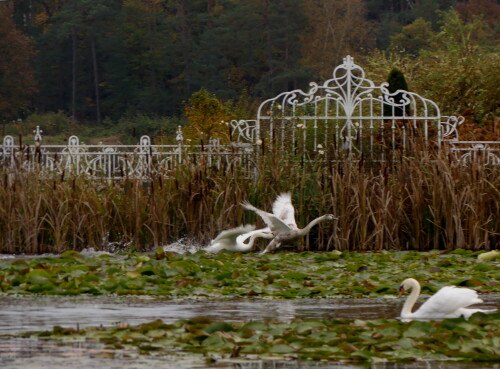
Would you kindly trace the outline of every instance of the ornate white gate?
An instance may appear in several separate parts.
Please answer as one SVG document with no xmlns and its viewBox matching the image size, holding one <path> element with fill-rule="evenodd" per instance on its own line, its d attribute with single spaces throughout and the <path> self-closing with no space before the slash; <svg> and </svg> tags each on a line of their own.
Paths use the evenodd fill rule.
<svg viewBox="0 0 500 369">
<path fill-rule="evenodd" d="M 454 142 L 453 150 L 458 153 L 463 150 L 458 159 L 467 159 L 471 149 L 474 153 L 480 147 L 490 150 L 488 154 L 488 162 L 498 164 L 499 142 L 484 143 L 459 142 L 457 128 L 463 121 L 463 117 L 443 116 L 436 103 L 415 93 L 403 90 L 399 90 L 392 93 L 388 90 L 388 82 L 376 86 L 372 80 L 366 79 L 364 70 L 354 62 L 352 57 L 348 56 L 333 70 L 333 77 L 322 84 L 311 82 L 309 91 L 297 90 L 284 92 L 263 102 L 259 107 L 256 123 L 256 139 L 271 147 L 292 148 L 296 151 L 312 152 L 322 152 L 329 147 L 338 152 L 343 151 L 350 156 L 361 156 L 382 161 L 396 149 L 408 150 L 410 145 L 409 137 L 418 139 L 425 144 L 434 143 L 438 145 Z"/>
<path fill-rule="evenodd" d="M 67 145 L 42 145 L 42 133 L 38 126 L 35 132 L 35 147 L 15 145 L 13 137 L 7 135 L 0 146 L 0 165 L 29 169 L 41 167 L 54 171 L 88 175 L 94 177 L 118 178 L 127 177 L 146 179 L 156 175 L 167 176 L 176 165 L 203 161 L 212 167 L 221 168 L 232 164 L 242 168 L 248 177 L 255 176 L 260 150 L 254 150 L 261 145 L 272 149 L 279 148 L 294 154 L 334 152 L 344 158 L 363 157 L 368 160 L 385 160 L 395 152 L 410 152 L 415 140 L 425 145 L 448 146 L 460 162 L 480 161 L 487 164 L 500 165 L 500 141 L 459 141 L 458 128 L 465 118 L 458 116 L 443 116 L 436 103 L 415 93 L 403 90 L 389 92 L 387 82 L 376 86 L 373 81 L 366 78 L 364 70 L 353 62 L 353 57 L 347 56 L 342 63 L 334 69 L 332 78 L 320 85 L 312 82 L 308 91 L 296 90 L 284 92 L 263 102 L 259 107 L 256 120 L 235 120 L 231 121 L 232 143 L 221 145 L 216 139 L 205 145 L 188 145 L 184 143 L 182 132 L 179 127 L 175 145 L 154 145 L 148 136 L 142 136 L 138 145 L 82 145 L 77 136 L 70 136 Z"/>
</svg>

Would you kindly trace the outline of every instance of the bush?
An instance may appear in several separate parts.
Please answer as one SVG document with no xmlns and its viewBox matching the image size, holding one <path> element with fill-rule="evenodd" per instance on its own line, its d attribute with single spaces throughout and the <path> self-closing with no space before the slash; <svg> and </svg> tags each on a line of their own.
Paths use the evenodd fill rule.
<svg viewBox="0 0 500 369">
<path fill-rule="evenodd" d="M 500 96 L 500 56 L 496 50 L 483 44 L 481 37 L 484 25 L 480 20 L 464 22 L 454 10 L 443 13 L 443 22 L 440 32 L 434 34 L 432 48 L 420 52 L 418 56 L 414 56 L 404 51 L 396 50 L 389 52 L 374 51 L 367 56 L 365 69 L 369 78 L 380 83 L 385 79 L 384 73 L 396 67 L 403 72 L 412 91 L 435 102 L 439 107 L 443 115 L 466 115 L 468 121 L 477 123 L 483 126 L 490 126 L 495 118 L 499 116 L 498 96 Z"/>
</svg>

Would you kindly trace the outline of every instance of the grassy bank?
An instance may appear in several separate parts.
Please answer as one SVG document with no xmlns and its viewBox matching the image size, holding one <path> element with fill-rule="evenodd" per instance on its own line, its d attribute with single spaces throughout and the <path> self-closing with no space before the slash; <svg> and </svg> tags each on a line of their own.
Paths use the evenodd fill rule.
<svg viewBox="0 0 500 369">
<path fill-rule="evenodd" d="M 452 249 L 457 248 L 476 250 L 493 248 L 500 243 L 500 192 L 500 168 L 477 165 L 462 166 L 444 153 L 431 154 L 417 150 L 416 156 L 409 158 L 403 156 L 388 162 L 373 164 L 363 161 L 348 161 L 327 153 L 313 157 L 291 157 L 265 151 L 257 168 L 260 177 L 255 181 L 245 178 L 237 164 L 215 169 L 202 162 L 176 168 L 168 179 L 159 177 L 147 182 L 126 179 L 122 181 L 92 180 L 83 177 L 57 176 L 4 169 L 0 172 L 0 253 L 27 253 L 60 252 L 91 247 L 102 251 L 110 247 L 145 251 L 184 237 L 204 245 L 221 230 L 247 223 L 263 223 L 255 215 L 244 211 L 239 202 L 246 200 L 261 208 L 270 209 L 275 196 L 283 191 L 292 191 L 298 226 L 303 226 L 319 215 L 331 212 L 340 218 L 338 222 L 319 225 L 299 246 L 299 250 L 357 250 L 361 251 L 391 249 L 408 250 Z"/>
</svg>

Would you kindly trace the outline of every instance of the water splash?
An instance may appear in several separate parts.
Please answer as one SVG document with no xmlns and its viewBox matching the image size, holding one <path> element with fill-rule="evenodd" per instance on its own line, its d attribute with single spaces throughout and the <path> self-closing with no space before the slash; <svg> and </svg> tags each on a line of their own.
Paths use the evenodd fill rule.
<svg viewBox="0 0 500 369">
<path fill-rule="evenodd" d="M 190 240 L 186 238 L 182 238 L 170 244 L 166 245 L 163 246 L 163 250 L 166 252 L 172 252 L 180 254 L 192 253 L 191 254 L 195 253 L 200 250 L 203 249 L 203 246 Z"/>
</svg>

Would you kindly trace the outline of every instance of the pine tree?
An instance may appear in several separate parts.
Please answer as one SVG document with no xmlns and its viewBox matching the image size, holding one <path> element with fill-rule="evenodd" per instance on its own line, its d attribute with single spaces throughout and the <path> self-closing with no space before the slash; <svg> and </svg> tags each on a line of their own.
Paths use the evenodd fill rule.
<svg viewBox="0 0 500 369">
<path fill-rule="evenodd" d="M 389 74 L 387 79 L 388 87 L 389 92 L 392 94 L 399 90 L 408 91 L 408 86 L 405 78 L 403 73 L 397 68 L 393 68 Z M 384 116 L 403 116 L 404 111 L 408 116 L 410 113 L 410 106 L 406 105 L 403 111 L 403 107 L 394 107 L 390 105 L 384 104 Z M 404 93 L 401 92 L 391 96 L 396 104 L 403 104 L 403 97 Z"/>
</svg>

